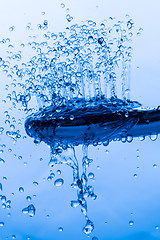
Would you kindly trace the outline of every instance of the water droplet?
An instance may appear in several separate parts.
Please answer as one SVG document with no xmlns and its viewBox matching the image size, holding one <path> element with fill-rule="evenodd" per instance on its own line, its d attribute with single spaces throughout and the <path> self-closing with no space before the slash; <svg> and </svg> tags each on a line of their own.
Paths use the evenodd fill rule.
<svg viewBox="0 0 160 240">
<path fill-rule="evenodd" d="M 107 140 L 103 142 L 103 146 L 108 146 L 109 144 L 109 140 Z"/>
<path fill-rule="evenodd" d="M 92 240 L 98 240 L 98 238 L 96 237 L 92 237 Z"/>
<path fill-rule="evenodd" d="M 132 226 L 134 225 L 134 221 L 129 221 L 129 226 L 133 227 Z"/>
<path fill-rule="evenodd" d="M 94 177 L 94 173 L 90 172 L 88 175 L 88 178 L 93 179 L 94 179 L 95 175 Z"/>
<path fill-rule="evenodd" d="M 16 236 L 14 235 L 12 235 L 12 239 L 16 239 Z"/>
<path fill-rule="evenodd" d="M 23 209 L 22 208 L 22 213 L 24 213 L 25 215 L 27 212 L 29 216 L 32 217 L 36 214 L 35 213 L 36 210 L 33 204 L 32 204 L 27 207 Z"/>
<path fill-rule="evenodd" d="M 5 160 L 1 158 L 0 159 L 0 163 L 5 163 Z"/>
<path fill-rule="evenodd" d="M 60 187 L 58 186 L 62 186 L 64 182 L 65 181 L 61 178 L 60 178 L 56 180 L 55 179 L 54 185 Z"/>
<path fill-rule="evenodd" d="M 63 3 L 61 3 L 61 7 L 64 8 L 65 8 L 65 4 Z"/>
<path fill-rule="evenodd" d="M 9 29 L 9 31 L 11 31 L 12 32 L 15 28 L 15 26 L 11 26 Z"/>
<path fill-rule="evenodd" d="M 88 219 L 84 228 L 83 227 L 83 232 L 88 235 L 89 234 L 94 230 L 94 226 L 92 222 Z"/>
<path fill-rule="evenodd" d="M 4 202 L 2 205 L 3 210 L 4 209 L 6 209 L 6 204 Z"/>
<path fill-rule="evenodd" d="M 22 192 L 20 193 L 24 192 L 24 188 L 22 187 L 20 187 L 19 190 L 19 192 Z"/>
<path fill-rule="evenodd" d="M 27 196 L 26 199 L 29 203 L 32 199 L 30 196 Z"/>
<path fill-rule="evenodd" d="M 71 115 L 70 118 L 71 121 L 75 120 L 74 119 L 74 115 Z"/>
<path fill-rule="evenodd" d="M 153 164 L 153 168 L 157 168 L 157 164 Z"/>
<path fill-rule="evenodd" d="M 60 226 L 58 229 L 59 232 L 62 232 L 63 230 L 62 226 L 61 228 Z"/>
<path fill-rule="evenodd" d="M 34 181 L 33 184 L 34 186 L 38 186 L 40 184 L 38 182 Z"/>
<path fill-rule="evenodd" d="M 159 226 L 158 225 L 154 227 L 156 228 L 154 229 L 159 230 Z"/>
<path fill-rule="evenodd" d="M 152 141 L 153 141 L 157 140 L 158 136 L 158 134 L 152 134 L 149 136 Z"/>
<path fill-rule="evenodd" d="M 74 19 L 73 18 L 70 14 L 67 14 L 66 17 L 67 21 L 70 22 Z"/>
<path fill-rule="evenodd" d="M 61 175 L 61 170 L 57 170 L 57 174 L 60 175 Z"/>
<path fill-rule="evenodd" d="M 3 227 L 4 226 L 4 222 L 0 222 L 0 227 Z"/>
<path fill-rule="evenodd" d="M 145 139 L 145 136 L 139 136 L 139 140 L 142 141 L 146 140 Z"/>
<path fill-rule="evenodd" d="M 75 208 L 80 205 L 79 201 L 76 201 L 72 200 L 71 203 L 71 207 Z"/>
<path fill-rule="evenodd" d="M 134 174 L 133 177 L 136 178 L 137 178 L 137 174 Z"/>
</svg>

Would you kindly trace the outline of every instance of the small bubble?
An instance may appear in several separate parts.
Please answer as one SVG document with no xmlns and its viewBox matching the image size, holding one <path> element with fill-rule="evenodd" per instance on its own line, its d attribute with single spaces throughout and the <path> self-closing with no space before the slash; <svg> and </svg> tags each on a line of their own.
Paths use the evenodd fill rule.
<svg viewBox="0 0 160 240">
<path fill-rule="evenodd" d="M 62 232 L 63 230 L 62 226 L 61 228 L 60 226 L 58 229 L 59 232 Z"/>
<path fill-rule="evenodd" d="M 12 239 L 16 239 L 16 236 L 14 235 L 12 235 Z"/>
<path fill-rule="evenodd" d="M 22 192 L 20 193 L 24 192 L 24 188 L 22 187 L 20 187 L 19 190 L 19 192 Z"/>
<path fill-rule="evenodd" d="M 18 159 L 21 160 L 22 158 L 22 156 L 18 156 Z"/>
<path fill-rule="evenodd" d="M 92 240 L 98 240 L 98 238 L 96 237 L 92 237 Z"/>
<path fill-rule="evenodd" d="M 3 179 L 5 181 L 7 181 L 7 177 L 4 176 Z"/>
<path fill-rule="evenodd" d="M 56 180 L 55 179 L 54 185 L 60 187 L 58 186 L 62 186 L 64 182 L 65 181 L 61 178 L 60 178 Z"/>
<path fill-rule="evenodd" d="M 133 177 L 136 178 L 137 178 L 137 174 L 134 174 Z"/>
<path fill-rule="evenodd" d="M 133 227 L 132 226 L 134 225 L 134 221 L 129 221 L 129 226 Z"/>
</svg>

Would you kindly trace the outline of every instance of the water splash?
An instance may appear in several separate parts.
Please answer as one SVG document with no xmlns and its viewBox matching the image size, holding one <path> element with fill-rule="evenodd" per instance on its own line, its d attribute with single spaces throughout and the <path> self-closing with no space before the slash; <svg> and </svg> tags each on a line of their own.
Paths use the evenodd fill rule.
<svg viewBox="0 0 160 240">
<path fill-rule="evenodd" d="M 132 19 L 127 18 L 125 21 L 118 21 L 114 18 L 110 18 L 98 25 L 94 21 L 90 20 L 79 25 L 74 24 L 66 28 L 64 32 L 55 33 L 49 30 L 49 24 L 47 20 L 37 26 L 39 34 L 30 37 L 30 42 L 20 44 L 20 50 L 16 51 L 11 43 L 10 39 L 4 39 L 2 43 L 8 45 L 7 59 L 0 58 L 0 67 L 3 72 L 7 74 L 8 82 L 6 86 L 7 96 L 3 101 L 5 103 L 9 101 L 15 108 L 20 102 L 26 115 L 39 110 L 39 111 L 27 119 L 25 127 L 28 134 L 32 137 L 34 136 L 34 143 L 37 144 L 43 141 L 50 145 L 51 151 L 51 158 L 48 166 L 52 167 L 56 164 L 65 164 L 69 166 L 73 169 L 73 180 L 72 187 L 77 190 L 77 199 L 71 201 L 71 206 L 74 207 L 80 206 L 86 220 L 83 230 L 85 234 L 90 235 L 94 229 L 94 224 L 89 218 L 87 212 L 87 198 L 91 197 L 94 201 L 97 197 L 93 188 L 89 183 L 89 179 L 94 179 L 94 173 L 87 173 L 87 169 L 93 160 L 88 157 L 88 146 L 92 143 L 95 147 L 101 142 L 106 146 L 121 133 L 125 132 L 137 123 L 137 118 L 133 118 L 127 111 L 141 105 L 139 103 L 130 101 L 129 93 L 130 91 L 129 77 L 132 52 L 132 48 L 131 44 L 134 33 L 134 25 Z M 87 124 L 87 128 L 81 129 L 77 136 L 69 139 L 68 133 L 63 130 L 58 136 L 54 135 L 55 126 L 51 127 L 48 122 L 56 123 L 56 126 L 64 125 L 73 128 L 74 124 L 78 126 Z M 10 130 L 6 131 L 6 135 L 16 142 L 21 136 L 20 131 L 14 128 L 15 118 L 11 120 L 7 110 L 5 113 L 5 124 L 10 126 Z M 78 144 L 82 144 L 83 157 L 80 165 L 77 158 L 75 149 Z M 23 213 L 28 213 L 31 218 L 35 215 L 35 206 L 32 204 L 22 210 Z M 54 180 L 54 186 L 62 186 L 65 181 L 61 178 Z M 93 112 L 98 116 L 93 120 L 98 122 L 87 121 Z M 103 118 L 104 113 L 112 118 L 107 124 Z M 46 180 L 50 181 L 56 176 L 52 172 Z M 67 21 L 71 22 L 73 18 L 69 13 L 66 16 Z M 31 31 L 31 23 L 26 26 L 27 31 Z M 132 139 L 124 137 L 124 141 L 132 142 Z M 101 133 L 99 126 L 103 126 L 104 132 Z M 4 129 L 0 127 L 0 134 L 2 134 Z M 31 201 L 31 197 L 27 196 L 27 201 Z M 13 26 L 8 30 L 13 31 L 15 27 Z M 36 132 L 38 128 L 42 132 Z M 152 136 L 153 141 L 156 136 Z M 37 182 L 32 183 L 37 186 Z M 61 4 L 62 8 L 66 6 Z M 90 127 L 93 122 L 93 128 Z M 96 133 L 100 134 L 98 138 Z M 62 132 L 65 136 L 62 137 Z"/>
</svg>

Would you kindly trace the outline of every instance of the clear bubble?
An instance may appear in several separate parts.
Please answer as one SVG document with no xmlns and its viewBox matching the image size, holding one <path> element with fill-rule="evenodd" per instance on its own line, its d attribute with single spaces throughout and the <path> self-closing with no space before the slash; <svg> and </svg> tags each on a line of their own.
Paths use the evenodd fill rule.
<svg viewBox="0 0 160 240">
<path fill-rule="evenodd" d="M 62 186 L 64 182 L 65 181 L 61 178 L 60 178 L 56 180 L 55 179 L 54 185 L 58 187 Z"/>
<path fill-rule="evenodd" d="M 159 226 L 157 224 L 155 227 L 156 230 L 159 230 Z"/>
<path fill-rule="evenodd" d="M 16 239 L 16 235 L 12 235 L 12 239 Z"/>
<path fill-rule="evenodd" d="M 92 240 L 98 240 L 98 238 L 96 237 L 92 237 Z"/>
</svg>

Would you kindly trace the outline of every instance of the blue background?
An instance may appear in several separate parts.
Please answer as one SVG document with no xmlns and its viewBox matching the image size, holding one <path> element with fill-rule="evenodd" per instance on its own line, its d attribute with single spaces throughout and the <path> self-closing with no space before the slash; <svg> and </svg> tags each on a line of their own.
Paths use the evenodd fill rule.
<svg viewBox="0 0 160 240">
<path fill-rule="evenodd" d="M 160 239 L 160 229 L 154 228 L 160 225 L 160 151 L 159 137 L 154 143 L 148 137 L 142 142 L 137 138 L 131 143 L 112 142 L 109 146 L 89 147 L 89 157 L 95 159 L 89 169 L 95 173 L 95 180 L 93 184 L 95 192 L 98 196 L 96 201 L 88 199 L 88 214 L 96 227 L 90 239 L 95 235 L 99 239 L 122 240 L 156 240 Z M 59 188 L 55 187 L 52 181 L 48 183 L 47 179 L 50 170 L 48 166 L 50 155 L 49 147 L 42 143 L 36 147 L 31 138 L 22 139 L 25 134 L 23 127 L 25 114 L 16 108 L 10 115 L 16 115 L 17 119 L 21 119 L 22 125 L 16 125 L 21 131 L 22 137 L 15 145 L 4 133 L 0 137 L 0 145 L 5 143 L 6 147 L 0 157 L 5 160 L 5 164 L 0 164 L 0 181 L 3 186 L 2 194 L 12 201 L 10 210 L 0 208 L 0 221 L 4 222 L 4 226 L 0 228 L 0 239 L 12 239 L 12 235 L 16 235 L 16 239 L 24 239 L 51 240 L 57 240 L 64 239 L 77 240 L 88 239 L 81 231 L 85 223 L 85 219 L 79 208 L 74 209 L 70 207 L 70 201 L 76 198 L 76 191 L 70 187 L 72 180 L 72 170 L 65 166 L 56 166 L 54 171 L 56 175 L 55 179 L 59 177 L 56 171 L 60 168 L 62 172 L 61 176 L 64 180 L 64 185 Z M 125 15 L 129 14 L 137 28 L 141 27 L 144 29 L 142 36 L 134 38 L 133 45 L 133 59 L 131 69 L 131 99 L 140 101 L 145 107 L 157 107 L 160 103 L 160 83 L 159 79 L 160 73 L 160 17 L 159 13 L 160 5 L 159 0 L 146 1 L 114 0 L 110 1 L 102 0 L 78 0 L 62 1 L 67 6 L 62 10 L 60 0 L 52 0 L 41 1 L 35 0 L 21 1 L 1 0 L 0 15 L 0 39 L 11 37 L 15 44 L 26 39 L 28 34 L 25 29 L 28 22 L 35 24 L 47 19 L 54 32 L 63 31 L 68 24 L 66 20 L 66 8 L 69 8 L 69 12 L 74 19 L 72 23 L 79 23 L 84 20 L 92 19 L 99 23 L 110 16 L 123 20 Z M 1 114 L 0 125 L 6 129 L 7 127 L 4 123 L 4 112 L 9 105 L 1 103 L 7 93 L 3 90 L 7 83 L 7 79 L 3 72 L 0 75 L 0 104 Z M 32 197 L 32 202 L 37 210 L 35 216 L 31 218 L 20 211 L 31 203 L 25 200 L 28 195 Z M 80 162 L 82 157 L 81 146 L 76 149 L 77 156 Z M 0 45 L 0 56 L 5 55 L 5 47 Z M 9 27 L 15 25 L 14 33 L 9 32 Z M 22 194 L 18 190 L 21 185 L 25 189 Z M 129 227 L 129 221 L 134 221 L 134 225 Z M 40 185 L 34 186 L 33 181 L 37 181 Z M 58 231 L 58 227 L 63 227 L 63 232 Z M 152 166 L 157 163 L 156 169 Z M 137 179 L 132 175 L 137 174 Z M 45 12 L 44 17 L 41 12 Z M 11 153 L 7 149 L 12 149 Z M 17 158 L 22 155 L 22 159 Z M 6 182 L 3 177 L 7 177 Z"/>
</svg>

